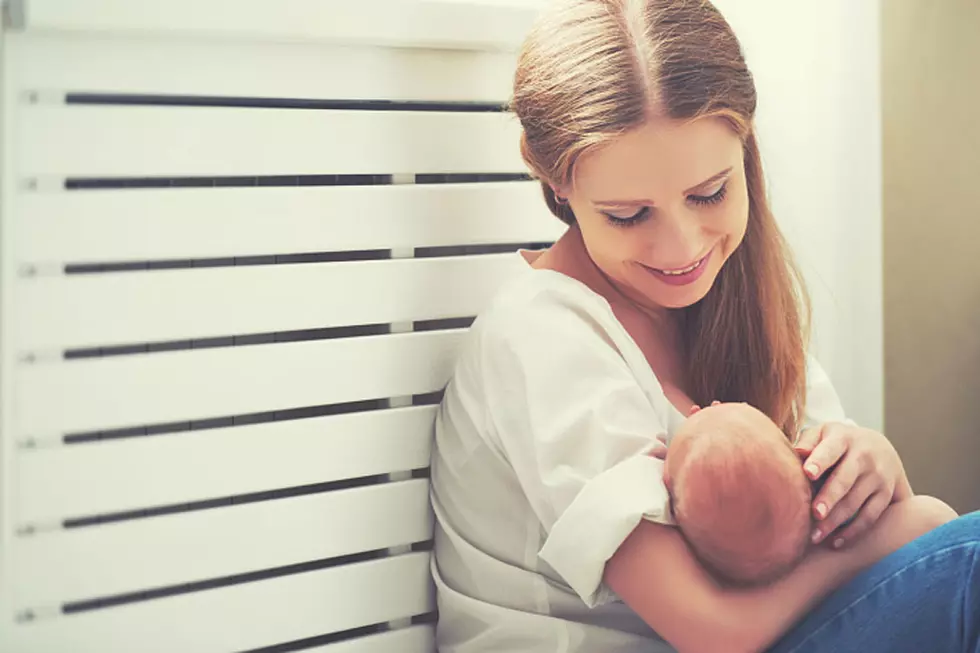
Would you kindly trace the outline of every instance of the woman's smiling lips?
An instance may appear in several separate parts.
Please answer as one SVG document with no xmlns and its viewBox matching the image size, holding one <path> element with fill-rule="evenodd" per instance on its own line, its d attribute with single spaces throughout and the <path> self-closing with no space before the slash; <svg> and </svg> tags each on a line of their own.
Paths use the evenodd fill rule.
<svg viewBox="0 0 980 653">
<path fill-rule="evenodd" d="M 714 247 L 706 255 L 688 267 L 669 270 L 662 270 L 649 267 L 641 264 L 642 267 L 652 274 L 659 280 L 668 285 L 681 286 L 693 283 L 701 277 L 707 266 L 707 264 L 712 255 Z"/>
</svg>

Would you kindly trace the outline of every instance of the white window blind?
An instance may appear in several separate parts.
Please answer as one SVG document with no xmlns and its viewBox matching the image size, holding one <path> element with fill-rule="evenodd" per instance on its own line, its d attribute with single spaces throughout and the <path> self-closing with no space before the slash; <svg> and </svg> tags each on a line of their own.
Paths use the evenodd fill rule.
<svg viewBox="0 0 980 653">
<path fill-rule="evenodd" d="M 310 651 L 364 653 L 432 651 L 435 610 L 429 574 L 431 531 L 427 470 L 433 413 L 462 333 L 511 269 L 506 260 L 517 247 L 544 246 L 559 235 L 519 157 L 516 120 L 505 111 L 517 46 L 534 12 L 534 2 L 448 0 L 354 3 L 325 1 L 29 0 L 8 4 L 2 40 L 2 173 L 0 191 L 0 464 L 0 649 L 13 652 L 90 651 Z"/>
</svg>

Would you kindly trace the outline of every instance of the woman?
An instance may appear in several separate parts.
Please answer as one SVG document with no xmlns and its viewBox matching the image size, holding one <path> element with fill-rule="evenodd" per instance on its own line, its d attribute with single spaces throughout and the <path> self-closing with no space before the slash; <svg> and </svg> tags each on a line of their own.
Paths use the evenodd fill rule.
<svg viewBox="0 0 980 653">
<path fill-rule="evenodd" d="M 463 653 L 478 651 L 796 651 L 980 652 L 980 517 L 955 518 L 941 503 L 913 495 L 898 455 L 882 435 L 847 422 L 829 380 L 806 355 L 805 302 L 783 240 L 767 205 L 753 122 L 757 94 L 736 39 L 720 14 L 704 0 L 566 0 L 544 12 L 518 59 L 513 107 L 523 126 L 523 157 L 542 182 L 546 204 L 570 229 L 550 250 L 514 256 L 519 278 L 504 288 L 471 329 L 437 418 L 432 497 L 437 520 L 434 572 L 439 596 L 439 650 Z M 746 401 L 762 410 L 798 442 L 809 477 L 826 481 L 813 503 L 818 545 L 794 571 L 774 585 L 753 590 L 722 588 L 701 568 L 669 519 L 657 436 L 673 434 L 691 405 L 712 401 Z"/>
</svg>

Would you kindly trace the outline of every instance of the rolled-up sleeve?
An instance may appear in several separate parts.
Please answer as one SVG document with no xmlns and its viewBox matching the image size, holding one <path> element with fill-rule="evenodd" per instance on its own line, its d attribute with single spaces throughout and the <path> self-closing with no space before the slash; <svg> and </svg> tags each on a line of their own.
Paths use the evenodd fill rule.
<svg viewBox="0 0 980 653">
<path fill-rule="evenodd" d="M 591 607 L 606 602 L 612 595 L 601 583 L 605 563 L 615 552 L 642 519 L 669 524 L 668 496 L 662 481 L 662 462 L 647 456 L 633 456 L 594 477 L 584 485 L 576 497 L 554 524 L 539 554 L 541 558 L 560 574 L 574 591 Z"/>
<path fill-rule="evenodd" d="M 488 431 L 494 433 L 546 535 L 538 555 L 591 607 L 609 601 L 612 595 L 601 583 L 605 564 L 642 518 L 670 525 L 669 499 L 663 480 L 663 462 L 648 455 L 665 429 L 622 352 L 621 330 L 606 306 L 571 304 L 560 295 L 537 302 L 531 314 L 487 330 L 483 343 L 483 383 L 490 409 Z"/>
</svg>

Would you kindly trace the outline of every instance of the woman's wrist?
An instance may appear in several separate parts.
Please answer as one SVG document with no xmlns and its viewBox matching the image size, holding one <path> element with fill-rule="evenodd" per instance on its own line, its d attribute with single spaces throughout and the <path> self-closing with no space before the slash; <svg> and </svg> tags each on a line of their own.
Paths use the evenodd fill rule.
<svg viewBox="0 0 980 653">
<path fill-rule="evenodd" d="M 747 590 L 727 590 L 725 598 L 740 606 L 739 614 L 747 619 L 752 618 L 759 627 L 757 635 L 762 638 L 755 642 L 760 649 L 770 645 L 774 633 L 783 633 L 804 614 L 826 596 L 878 561 L 920 536 L 955 517 L 954 513 L 941 502 L 924 496 L 890 506 L 867 534 L 843 549 L 835 550 L 825 546 L 815 546 L 795 570 L 771 586 Z"/>
<path fill-rule="evenodd" d="M 892 503 L 906 500 L 914 496 L 914 493 L 912 489 L 906 473 L 902 465 L 893 496 Z"/>
</svg>

